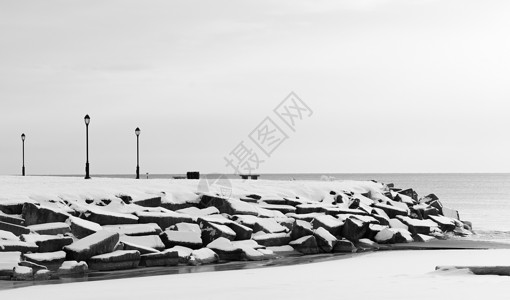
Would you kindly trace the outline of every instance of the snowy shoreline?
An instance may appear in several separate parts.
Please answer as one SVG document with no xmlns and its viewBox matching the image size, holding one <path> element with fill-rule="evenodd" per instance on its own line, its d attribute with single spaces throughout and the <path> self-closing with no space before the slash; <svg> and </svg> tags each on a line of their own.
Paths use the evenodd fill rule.
<svg viewBox="0 0 510 300">
<path fill-rule="evenodd" d="M 0 278 L 16 280 L 46 280 L 114 271 L 167 266 L 188 265 L 197 266 L 232 261 L 277 261 L 277 265 L 297 255 L 306 255 L 293 261 L 307 261 L 307 256 L 323 253 L 349 253 L 379 250 L 426 249 L 507 248 L 506 244 L 442 240 L 471 234 L 471 223 L 460 220 L 458 211 L 444 207 L 434 194 L 420 197 L 410 188 L 401 189 L 388 184 L 371 181 L 303 181 L 231 180 L 223 178 L 206 178 L 199 180 L 170 180 L 164 179 L 146 180 L 99 178 L 88 180 L 66 177 L 25 177 L 1 176 L 0 181 L 0 260 Z"/>
</svg>

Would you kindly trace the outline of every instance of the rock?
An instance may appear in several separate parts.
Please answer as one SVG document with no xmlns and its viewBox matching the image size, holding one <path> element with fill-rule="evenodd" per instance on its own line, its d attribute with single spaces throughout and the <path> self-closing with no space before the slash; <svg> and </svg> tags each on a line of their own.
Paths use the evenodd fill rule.
<svg viewBox="0 0 510 300">
<path fill-rule="evenodd" d="M 97 223 L 89 221 L 76 217 L 70 216 L 66 221 L 66 222 L 69 226 L 73 235 L 79 239 L 83 238 L 96 232 L 102 230 L 102 227 Z"/>
<path fill-rule="evenodd" d="M 280 212 L 284 214 L 289 213 L 293 213 L 297 211 L 296 207 L 290 205 L 278 204 L 259 204 L 259 207 L 270 210 L 275 210 Z"/>
<path fill-rule="evenodd" d="M 41 224 L 31 225 L 26 228 L 28 228 L 33 232 L 35 232 L 42 235 L 56 235 L 69 233 L 71 231 L 69 225 L 66 223 L 60 222 L 56 222 L 54 223 L 45 223 Z"/>
<path fill-rule="evenodd" d="M 24 203 L 30 202 L 34 203 L 36 202 L 27 198 L 25 199 L 14 199 L 4 200 L 3 198 L 1 202 L 0 200 L 0 211 L 6 214 L 22 215 L 22 210 Z"/>
<path fill-rule="evenodd" d="M 235 222 L 232 222 L 225 225 L 227 226 L 235 232 L 235 239 L 233 240 L 250 240 L 252 236 L 253 231 L 252 229 L 248 227 Z"/>
<path fill-rule="evenodd" d="M 200 199 L 200 205 L 203 207 L 210 207 L 212 206 L 217 208 L 221 213 L 225 213 L 231 215 L 253 215 L 257 217 L 258 213 L 254 205 L 235 199 L 227 199 L 207 194 L 203 194 Z"/>
<path fill-rule="evenodd" d="M 276 219 L 277 222 L 284 227 L 287 228 L 287 232 L 291 232 L 293 228 L 296 221 L 294 218 L 286 217 L 282 218 L 280 218 Z"/>
<path fill-rule="evenodd" d="M 443 216 L 453 219 L 460 220 L 459 214 L 457 210 L 451 209 L 443 206 L 442 211 Z"/>
<path fill-rule="evenodd" d="M 323 213 L 315 213 L 301 214 L 289 213 L 285 215 L 296 220 L 306 221 L 307 222 L 311 222 L 311 221 L 319 216 L 324 215 Z"/>
<path fill-rule="evenodd" d="M 381 209 L 387 214 L 389 218 L 394 218 L 398 215 L 408 216 L 408 211 L 402 208 L 394 206 L 381 203 L 377 203 L 376 205 L 375 203 L 375 207 Z M 399 202 L 394 202 L 397 203 Z"/>
<path fill-rule="evenodd" d="M 204 244 L 208 244 L 217 239 L 221 237 L 227 238 L 229 240 L 234 240 L 237 234 L 229 227 L 225 225 L 217 224 L 203 220 L 204 219 L 199 219 L 199 223 L 201 230 L 201 237 Z"/>
<path fill-rule="evenodd" d="M 161 229 L 158 224 L 152 223 L 145 224 L 129 224 L 107 225 L 101 227 L 107 231 L 120 233 L 120 235 L 135 236 L 154 235 L 158 235 L 162 233 Z"/>
<path fill-rule="evenodd" d="M 429 218 L 436 223 L 441 230 L 446 231 L 452 231 L 455 229 L 456 225 L 454 219 L 442 216 L 434 216 L 433 215 L 429 216 Z"/>
<path fill-rule="evenodd" d="M 12 278 L 13 280 L 24 281 L 32 280 L 34 279 L 33 274 L 33 269 L 29 267 L 22 266 L 18 266 L 14 268 Z"/>
<path fill-rule="evenodd" d="M 194 265 L 208 264 L 217 262 L 219 260 L 219 256 L 212 250 L 208 248 L 202 248 L 198 250 L 193 250 L 190 256 L 189 262 L 187 263 Z"/>
<path fill-rule="evenodd" d="M 328 207 L 330 208 L 326 208 L 326 213 L 330 215 L 346 214 L 359 215 L 368 215 L 368 212 L 363 209 L 352 209 L 341 207 Z"/>
<path fill-rule="evenodd" d="M 397 192 L 394 198 L 395 201 L 402 202 L 408 205 L 414 205 L 418 203 L 418 201 L 406 195 L 398 193 Z"/>
<path fill-rule="evenodd" d="M 437 208 L 429 206 L 426 204 L 417 204 L 412 207 L 414 212 L 417 214 L 418 218 L 423 219 L 427 219 L 429 215 L 439 215 L 439 211 Z"/>
<path fill-rule="evenodd" d="M 362 238 L 367 234 L 369 223 L 364 222 L 356 218 L 350 218 L 346 219 L 344 224 L 342 228 L 342 232 L 341 235 L 347 239 L 351 241 L 356 241 Z"/>
<path fill-rule="evenodd" d="M 64 261 L 57 271 L 58 276 L 62 277 L 66 276 L 66 277 L 70 276 L 74 277 L 77 276 L 81 276 L 85 275 L 88 271 L 88 267 L 87 263 L 83 261 L 79 262 L 75 261 Z"/>
<path fill-rule="evenodd" d="M 179 255 L 177 251 L 173 251 L 169 249 L 159 253 L 143 254 L 141 256 L 140 265 L 148 267 L 163 266 L 174 266 L 178 265 L 179 261 Z"/>
<path fill-rule="evenodd" d="M 27 234 L 30 233 L 30 229 L 27 229 L 29 228 L 23 226 L 0 221 L 0 230 L 7 231 L 12 233 L 17 236 L 19 236 L 23 234 Z"/>
<path fill-rule="evenodd" d="M 138 223 L 138 217 L 134 215 L 130 214 L 112 212 L 97 208 L 89 208 L 84 214 L 85 219 L 92 222 L 96 223 L 100 225 L 107 225 L 128 224 L 134 224 Z"/>
<path fill-rule="evenodd" d="M 318 203 L 308 203 L 306 204 L 300 204 L 296 206 L 296 213 L 299 214 L 318 213 L 322 213 L 326 212 L 326 206 L 322 204 Z"/>
<path fill-rule="evenodd" d="M 14 215 L 6 214 L 0 211 L 0 221 L 12 224 L 23 226 L 24 224 L 24 219 L 19 215 Z"/>
<path fill-rule="evenodd" d="M 171 226 L 168 228 L 169 230 L 180 231 L 190 231 L 194 232 L 201 233 L 201 229 L 199 225 L 194 223 L 186 223 L 182 222 Z"/>
<path fill-rule="evenodd" d="M 170 211 L 164 212 L 135 212 L 139 219 L 139 223 L 155 223 L 159 225 L 163 229 L 167 228 L 178 223 L 185 222 L 189 222 L 189 223 L 193 222 L 193 218 L 191 216 Z"/>
<path fill-rule="evenodd" d="M 431 207 L 432 207 L 436 208 L 440 215 L 443 215 L 443 207 L 442 203 L 438 200 L 435 200 L 430 202 L 427 204 Z"/>
<path fill-rule="evenodd" d="M 335 236 L 339 234 L 344 223 L 338 219 L 330 215 L 321 215 L 323 216 L 319 216 L 313 220 L 312 220 L 311 224 L 314 229 L 322 228 L 326 229 L 329 233 Z"/>
<path fill-rule="evenodd" d="M 207 245 L 207 248 L 211 249 L 218 255 L 220 260 L 235 261 L 245 260 L 245 252 L 240 248 L 233 245 L 229 239 L 223 237 L 219 237 Z"/>
<path fill-rule="evenodd" d="M 384 225 L 389 225 L 389 217 L 384 210 L 383 210 L 379 208 L 373 207 L 371 211 L 371 216 L 379 221 L 379 224 Z"/>
<path fill-rule="evenodd" d="M 412 218 L 401 216 L 397 216 L 397 220 L 398 218 L 403 223 L 408 226 L 408 230 L 413 234 L 422 234 L 426 235 L 430 234 L 432 228 L 437 227 L 437 224 L 433 221 L 429 219 L 425 220 L 412 219 Z"/>
<path fill-rule="evenodd" d="M 269 256 L 262 252 L 253 248 L 249 247 L 243 247 L 245 248 L 241 248 L 244 253 L 243 252 L 243 257 L 248 260 L 251 261 L 257 261 L 264 260 L 269 258 Z"/>
<path fill-rule="evenodd" d="M 139 252 L 135 250 L 121 250 L 98 255 L 92 257 L 88 259 L 87 263 L 90 269 L 104 271 L 117 270 L 121 270 L 130 269 L 138 267 L 141 257 Z"/>
<path fill-rule="evenodd" d="M 382 230 L 386 228 L 388 228 L 388 226 L 377 224 L 369 224 L 368 228 L 367 233 L 365 236 L 365 238 L 367 238 L 373 240 L 377 234 L 378 233 Z"/>
<path fill-rule="evenodd" d="M 328 253 L 332 251 L 337 241 L 336 237 L 334 236 L 327 230 L 322 227 L 320 227 L 314 231 L 314 237 L 316 238 L 317 244 L 322 251 Z"/>
<path fill-rule="evenodd" d="M 332 252 L 335 253 L 353 253 L 357 251 L 357 249 L 354 245 L 353 243 L 346 239 L 340 239 L 342 240 L 337 240 L 337 241 L 334 245 Z"/>
<path fill-rule="evenodd" d="M 34 274 L 34 280 L 40 281 L 49 280 L 51 279 L 51 274 L 52 274 L 50 270 L 37 270 Z"/>
<path fill-rule="evenodd" d="M 207 207 L 202 209 L 195 207 L 191 207 L 178 210 L 176 212 L 184 214 L 191 216 L 195 218 L 213 215 L 215 215 L 220 213 L 218 209 L 216 207 L 212 206 L 211 207 Z"/>
<path fill-rule="evenodd" d="M 20 239 L 19 237 L 15 235 L 11 232 L 10 231 L 0 230 L 0 240 L 8 240 L 19 241 Z"/>
<path fill-rule="evenodd" d="M 300 220 L 296 220 L 295 224 L 291 233 L 291 238 L 292 240 L 296 240 L 302 237 L 310 235 L 313 235 L 313 229 L 312 225 L 308 222 Z"/>
<path fill-rule="evenodd" d="M 268 247 L 273 246 L 278 246 L 287 245 L 291 240 L 290 234 L 284 233 L 268 233 L 266 234 L 262 234 L 254 236 L 253 238 L 258 244 L 263 245 Z"/>
<path fill-rule="evenodd" d="M 430 194 L 420 199 L 419 202 L 422 203 L 428 204 L 433 201 L 438 200 L 440 199 L 434 194 Z"/>
<path fill-rule="evenodd" d="M 365 239 L 361 239 L 355 243 L 357 244 L 355 245 L 359 252 L 360 251 L 369 251 L 378 250 L 380 247 L 377 243 L 369 239 L 363 238 Z"/>
<path fill-rule="evenodd" d="M 70 215 L 64 212 L 57 209 L 41 206 L 31 203 L 24 203 L 22 210 L 22 216 L 25 221 L 25 225 L 27 226 L 46 223 L 64 222 L 68 219 Z"/>
<path fill-rule="evenodd" d="M 271 218 L 258 218 L 255 223 L 253 227 L 253 231 L 255 232 L 262 231 L 268 233 L 276 233 L 287 232 L 288 230 L 289 229 L 279 224 L 275 219 Z"/>
<path fill-rule="evenodd" d="M 160 251 L 165 249 L 166 248 L 160 237 L 161 236 L 156 235 L 138 236 L 129 236 L 124 235 L 120 236 L 120 242 L 121 242 L 125 244 L 127 243 L 141 246 L 143 247 L 155 249 Z"/>
<path fill-rule="evenodd" d="M 38 252 L 53 252 L 61 250 L 65 246 L 69 245 L 73 243 L 72 237 L 65 236 L 61 235 L 42 235 L 31 234 L 27 235 L 21 235 L 20 240 L 27 242 L 36 244 L 38 247 Z"/>
<path fill-rule="evenodd" d="M 117 233 L 105 231 L 99 231 L 82 239 L 77 241 L 70 245 L 64 247 L 64 251 L 67 253 L 67 257 L 71 260 L 81 261 L 85 261 L 93 256 L 102 254 L 112 252 L 115 246 L 119 240 L 119 234 Z"/>
<path fill-rule="evenodd" d="M 35 252 L 39 249 L 37 245 L 33 243 L 29 243 L 21 241 L 7 240 L 0 240 L 0 252 L 9 252 L 18 251 L 23 253 L 30 252 Z"/>
<path fill-rule="evenodd" d="M 60 267 L 65 260 L 67 254 L 63 251 L 55 251 L 57 252 L 37 253 L 28 253 L 22 254 L 22 259 L 36 264 L 44 266 L 50 270 L 55 271 Z"/>
<path fill-rule="evenodd" d="M 160 251 L 153 248 L 140 245 L 124 241 L 119 243 L 118 243 L 114 250 L 114 251 L 121 250 L 134 250 L 139 251 L 141 255 L 148 254 L 160 253 Z"/>
<path fill-rule="evenodd" d="M 390 222 L 390 228 L 398 228 L 406 230 L 408 230 L 408 226 L 403 223 L 403 222 L 396 218 L 391 218 L 389 222 Z"/>
<path fill-rule="evenodd" d="M 167 251 L 174 251 L 178 253 L 179 263 L 186 264 L 188 263 L 189 259 L 190 256 L 193 251 L 193 249 L 187 247 L 179 246 L 175 246 L 171 248 L 166 250 Z"/>
<path fill-rule="evenodd" d="M 296 250 L 303 254 L 317 254 L 321 251 L 320 250 L 317 244 L 316 238 L 312 235 L 308 235 L 292 241 L 288 244 L 291 246 Z"/>
<path fill-rule="evenodd" d="M 193 249 L 198 249 L 202 247 L 202 239 L 200 233 L 192 232 L 186 232 L 166 230 L 160 236 L 164 244 L 165 244 L 166 248 L 170 248 L 176 246 L 182 246 L 187 247 Z"/>
<path fill-rule="evenodd" d="M 47 270 L 49 269 L 45 266 L 37 264 L 33 262 L 27 261 L 21 261 L 17 264 L 20 266 L 28 267 L 32 268 L 34 272 L 40 270 Z"/>
<path fill-rule="evenodd" d="M 160 207 L 162 202 L 162 201 L 161 197 L 157 196 L 155 197 L 143 199 L 138 199 L 133 201 L 132 204 L 134 204 L 145 207 Z"/>
<path fill-rule="evenodd" d="M 397 193 L 404 195 L 405 195 L 412 198 L 413 200 L 418 201 L 418 195 L 413 189 L 409 188 L 408 189 L 402 190 Z"/>
<path fill-rule="evenodd" d="M 395 241 L 395 234 L 397 233 L 389 228 L 385 228 L 378 233 L 376 234 L 375 238 L 374 238 L 377 243 L 394 243 Z"/>
<path fill-rule="evenodd" d="M 433 240 L 435 240 L 435 238 L 431 236 L 422 234 L 417 234 L 413 237 L 415 242 L 427 242 Z"/>
</svg>

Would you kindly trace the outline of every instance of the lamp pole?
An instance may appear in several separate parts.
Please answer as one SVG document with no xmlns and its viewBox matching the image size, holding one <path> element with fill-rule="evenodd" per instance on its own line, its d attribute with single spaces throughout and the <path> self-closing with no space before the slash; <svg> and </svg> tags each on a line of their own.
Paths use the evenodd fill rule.
<svg viewBox="0 0 510 300">
<path fill-rule="evenodd" d="M 141 130 L 137 127 L 135 130 L 135 132 L 137 140 L 137 158 L 136 175 L 136 179 L 137 179 L 141 178 L 139 176 L 139 137 Z"/>
<path fill-rule="evenodd" d="M 90 179 L 89 171 L 89 167 L 88 148 L 88 126 L 90 122 L 90 118 L 88 114 L 84 117 L 84 119 L 86 127 L 86 163 L 85 170 L 86 174 L 85 175 L 85 179 Z"/>
<path fill-rule="evenodd" d="M 23 132 L 21 136 L 22 142 L 22 176 L 25 176 L 25 171 L 24 154 L 24 145 L 25 137 L 26 137 L 24 133 Z"/>
</svg>

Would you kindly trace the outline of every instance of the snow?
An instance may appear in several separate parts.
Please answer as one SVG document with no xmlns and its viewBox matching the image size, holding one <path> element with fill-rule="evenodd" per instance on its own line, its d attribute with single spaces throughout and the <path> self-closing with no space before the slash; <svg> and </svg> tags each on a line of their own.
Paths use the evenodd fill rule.
<svg viewBox="0 0 510 300">
<path fill-rule="evenodd" d="M 0 240 L 19 240 L 19 238 L 15 235 L 12 233 L 8 231 L 0 230 Z"/>
<path fill-rule="evenodd" d="M 192 273 L 125 279 L 71 283 L 60 285 L 37 285 L 23 288 L 0 291 L 0 297 L 7 299 L 24 299 L 30 294 L 42 299 L 63 300 L 113 299 L 124 298 L 162 299 L 167 297 L 170 290 L 173 299 L 209 299 L 213 300 L 248 299 L 325 299 L 338 294 L 338 288 L 342 285 L 341 294 L 344 299 L 409 299 L 410 295 L 415 299 L 506 299 L 510 293 L 510 278 L 503 276 L 478 276 L 463 272 L 448 272 L 434 271 L 436 266 L 445 265 L 501 265 L 510 255 L 510 250 L 437 250 L 435 251 L 388 251 L 358 255 L 345 259 L 290 266 L 217 272 Z"/>
</svg>

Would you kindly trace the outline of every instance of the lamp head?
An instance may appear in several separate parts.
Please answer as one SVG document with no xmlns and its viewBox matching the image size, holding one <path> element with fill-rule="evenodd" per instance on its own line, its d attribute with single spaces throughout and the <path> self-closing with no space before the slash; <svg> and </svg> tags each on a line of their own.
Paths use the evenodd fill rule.
<svg viewBox="0 0 510 300">
<path fill-rule="evenodd" d="M 138 127 L 135 129 L 135 132 L 136 136 L 139 136 L 141 131 Z"/>
<path fill-rule="evenodd" d="M 88 114 L 84 117 L 85 124 L 88 125 L 90 122 L 90 118 Z"/>
<path fill-rule="evenodd" d="M 25 139 L 25 135 L 23 132 L 21 136 L 22 141 L 26 140 Z"/>
</svg>

